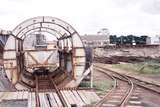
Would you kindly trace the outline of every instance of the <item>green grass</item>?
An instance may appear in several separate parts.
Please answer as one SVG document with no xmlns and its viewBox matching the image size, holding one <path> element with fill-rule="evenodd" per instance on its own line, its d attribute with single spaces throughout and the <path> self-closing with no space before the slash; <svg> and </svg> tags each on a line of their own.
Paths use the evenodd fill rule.
<svg viewBox="0 0 160 107">
<path fill-rule="evenodd" d="M 108 80 L 109 81 L 105 80 L 103 81 L 94 81 L 93 83 L 93 87 L 97 90 L 97 94 L 101 95 L 102 94 L 106 92 L 107 90 L 111 89 L 113 82 Z"/>
<path fill-rule="evenodd" d="M 111 89 L 113 82 L 108 80 L 109 81 L 105 80 L 103 81 L 99 80 L 101 81 L 93 81 L 93 88 L 95 88 L 98 95 L 100 95 L 104 94 L 107 90 Z M 79 86 L 80 87 L 90 87 L 90 82 L 89 81 L 85 82 L 87 81 L 82 81 Z"/>
<path fill-rule="evenodd" d="M 90 81 L 82 81 L 79 86 L 80 87 L 90 87 Z"/>
<path fill-rule="evenodd" d="M 132 63 L 123 64 L 119 64 L 113 65 L 113 67 L 123 69 L 129 71 L 138 72 L 136 73 L 145 74 L 160 74 L 160 62 L 154 61 L 148 61 L 144 62 L 137 63 L 131 64 Z"/>
</svg>

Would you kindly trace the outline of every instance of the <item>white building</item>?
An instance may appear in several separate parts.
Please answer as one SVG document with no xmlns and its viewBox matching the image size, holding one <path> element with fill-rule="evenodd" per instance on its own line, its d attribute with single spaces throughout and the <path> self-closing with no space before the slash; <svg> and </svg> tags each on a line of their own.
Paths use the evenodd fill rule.
<svg viewBox="0 0 160 107">
<path fill-rule="evenodd" d="M 104 46 L 109 45 L 110 41 L 109 40 L 109 35 L 83 35 L 85 36 L 81 36 L 83 42 L 85 46 L 94 47 L 100 47 Z"/>
<path fill-rule="evenodd" d="M 94 47 L 102 47 L 110 44 L 110 37 L 109 30 L 105 28 L 100 29 L 97 33 L 98 34 L 88 35 L 81 36 L 83 42 L 85 46 Z"/>
<path fill-rule="evenodd" d="M 151 44 L 156 45 L 160 45 L 160 35 L 157 35 L 151 38 Z"/>
</svg>

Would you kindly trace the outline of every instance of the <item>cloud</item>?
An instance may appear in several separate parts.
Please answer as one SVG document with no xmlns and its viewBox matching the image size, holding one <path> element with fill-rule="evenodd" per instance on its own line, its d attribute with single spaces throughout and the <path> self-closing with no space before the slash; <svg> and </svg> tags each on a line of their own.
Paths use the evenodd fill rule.
<svg viewBox="0 0 160 107">
<path fill-rule="evenodd" d="M 142 10 L 144 10 L 144 12 L 152 14 L 160 14 L 160 0 L 146 0 L 146 3 L 145 1 L 143 5 L 142 3 Z"/>
<path fill-rule="evenodd" d="M 25 20 L 36 16 L 50 16 L 57 17 L 67 22 L 73 26 L 80 34 L 85 34 L 90 33 L 95 34 L 100 29 L 105 27 L 109 29 L 112 34 L 131 34 L 129 33 L 136 34 L 160 34 L 160 17 L 159 13 L 160 8 L 160 4 L 158 0 L 4 0 L 0 3 L 4 4 L 0 6 L 0 28 L 8 29 L 11 30 L 20 23 Z"/>
<path fill-rule="evenodd" d="M 0 14 L 1 16 L 4 15 L 10 14 L 10 12 L 3 10 L 0 8 Z"/>
<path fill-rule="evenodd" d="M 115 5 L 116 6 L 122 8 L 139 8 L 140 11 L 143 11 L 149 14 L 160 14 L 160 10 L 159 12 L 160 8 L 160 0 L 113 0 L 113 1 Z"/>
<path fill-rule="evenodd" d="M 118 7 L 124 8 L 129 7 L 131 8 L 134 7 L 139 4 L 144 2 L 145 1 L 147 0 L 112 0 L 113 3 L 114 1 L 114 5 Z"/>
</svg>

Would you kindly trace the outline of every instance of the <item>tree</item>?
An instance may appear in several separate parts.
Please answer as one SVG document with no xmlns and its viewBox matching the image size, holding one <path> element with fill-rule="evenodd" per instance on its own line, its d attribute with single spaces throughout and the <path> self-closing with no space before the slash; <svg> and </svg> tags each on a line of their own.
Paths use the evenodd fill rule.
<svg viewBox="0 0 160 107">
<path fill-rule="evenodd" d="M 109 37 L 109 33 L 110 34 L 108 29 L 106 28 L 101 28 L 103 29 L 99 29 L 101 30 L 96 33 L 99 35 L 108 35 Z"/>
</svg>

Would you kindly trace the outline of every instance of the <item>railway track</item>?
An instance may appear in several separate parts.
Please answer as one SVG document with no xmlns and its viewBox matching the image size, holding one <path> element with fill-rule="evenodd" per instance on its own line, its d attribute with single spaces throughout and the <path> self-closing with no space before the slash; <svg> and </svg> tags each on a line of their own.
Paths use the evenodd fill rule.
<svg viewBox="0 0 160 107">
<path fill-rule="evenodd" d="M 105 68 L 99 67 L 101 66 L 94 65 L 95 67 L 100 68 L 104 70 L 114 74 L 115 75 L 125 76 L 131 80 L 134 84 L 144 89 L 148 90 L 157 94 L 160 94 L 160 85 L 155 84 L 151 82 L 144 81 L 131 76 L 123 74 L 121 74 L 112 70 Z"/>
<path fill-rule="evenodd" d="M 55 83 L 49 75 L 49 74 L 45 75 L 40 75 L 42 76 L 35 75 L 36 83 L 36 88 L 35 92 L 36 100 L 36 107 L 43 107 L 43 104 L 40 103 L 39 93 L 44 90 L 49 89 L 46 91 L 50 90 L 51 92 L 53 92 L 51 91 L 56 92 L 57 95 L 61 102 L 62 106 L 63 107 L 68 107 L 68 106 L 62 94 Z M 50 99 L 49 94 L 46 94 L 48 102 L 49 102 L 49 106 L 52 107 Z"/>
<path fill-rule="evenodd" d="M 143 81 L 134 77 L 128 76 L 126 77 L 131 78 L 134 83 L 134 84 L 138 85 L 138 86 L 150 91 L 151 91 L 157 94 L 160 94 L 160 85 L 155 84 L 150 82 Z"/>
<path fill-rule="evenodd" d="M 51 77 L 51 76 L 47 74 L 48 75 L 39 75 L 41 76 L 35 75 L 36 85 L 36 87 L 34 91 L 35 93 L 35 103 L 36 107 L 82 107 L 88 105 L 89 105 L 93 102 L 96 102 L 97 100 L 96 96 L 94 92 L 91 92 L 91 88 L 64 88 L 59 88 Z"/>
<path fill-rule="evenodd" d="M 111 90 L 98 102 L 93 105 L 93 107 L 109 107 L 113 106 L 118 107 L 124 107 L 126 106 L 128 101 L 134 90 L 134 85 L 131 80 L 127 77 L 123 76 L 119 77 L 117 77 L 106 72 L 105 71 L 105 70 L 100 69 L 96 68 L 97 71 L 101 72 L 105 75 L 109 76 L 114 82 L 114 84 Z"/>
<path fill-rule="evenodd" d="M 36 96 L 35 91 L 36 90 L 25 90 L 10 92 L 1 92 L 0 95 L 0 107 L 38 107 L 36 106 L 45 107 L 88 107 L 88 105 L 89 105 L 99 100 L 101 100 L 96 98 L 97 97 L 99 98 L 94 92 L 88 89 L 87 90 L 83 89 L 70 88 L 71 89 L 64 88 L 63 89 L 59 89 L 64 98 L 67 105 L 63 105 L 62 102 L 59 97 L 55 91 L 55 90 L 52 91 L 51 89 L 50 91 L 48 90 L 42 91 L 42 90 L 37 93 L 37 96 Z M 36 97 L 38 97 L 40 99 L 36 101 Z M 18 105 L 18 103 L 20 104 L 22 105 Z"/>
<path fill-rule="evenodd" d="M 61 107 L 89 107 L 87 106 L 97 101 L 98 100 L 100 100 L 98 96 L 95 93 L 93 89 L 94 88 L 88 88 L 80 87 L 82 88 L 75 87 L 71 88 L 73 87 L 64 88 L 66 87 L 60 88 L 59 89 L 53 80 L 49 75 L 35 75 L 36 87 L 33 89 L 20 90 L 12 91 L 0 92 L 0 107 L 6 105 L 4 106 L 20 107 Z M 18 103 L 22 104 L 24 105 L 18 105 Z"/>
</svg>

